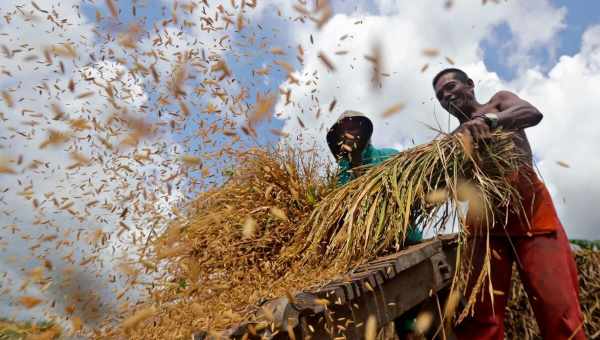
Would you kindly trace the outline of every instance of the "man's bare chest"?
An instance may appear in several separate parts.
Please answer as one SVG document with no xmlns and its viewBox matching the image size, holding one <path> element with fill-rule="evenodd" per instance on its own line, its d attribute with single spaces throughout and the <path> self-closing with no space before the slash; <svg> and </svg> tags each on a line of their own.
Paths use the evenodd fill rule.
<svg viewBox="0 0 600 340">
<path fill-rule="evenodd" d="M 500 112 L 500 111 L 497 104 L 492 102 L 491 102 L 482 106 L 475 111 L 472 115 L 473 117 L 478 116 L 480 116 L 489 113 L 496 113 Z"/>
</svg>

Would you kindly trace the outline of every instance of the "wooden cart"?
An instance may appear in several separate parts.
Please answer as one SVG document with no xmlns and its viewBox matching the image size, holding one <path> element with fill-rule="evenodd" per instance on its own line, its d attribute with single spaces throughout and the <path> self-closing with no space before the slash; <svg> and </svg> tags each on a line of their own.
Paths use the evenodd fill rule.
<svg viewBox="0 0 600 340">
<path fill-rule="evenodd" d="M 258 310 L 255 322 L 246 322 L 232 327 L 223 333 L 221 337 L 235 339 L 363 339 L 365 332 L 365 326 L 369 317 L 373 315 L 379 328 L 419 306 L 430 306 L 435 317 L 432 333 L 437 329 L 440 323 L 439 317 L 454 271 L 457 243 L 455 234 L 428 240 L 391 255 L 381 257 L 357 267 L 344 276 L 344 280 L 332 281 L 318 288 L 301 292 L 292 297 L 292 302 L 287 296 L 267 301 Z M 438 332 L 428 337 L 450 340 L 454 338 L 452 334 Z M 193 335 L 192 340 L 206 340 L 211 338 L 206 332 L 200 331 Z M 269 310 L 268 318 L 263 314 Z M 259 321 L 269 319 L 269 323 Z"/>
</svg>

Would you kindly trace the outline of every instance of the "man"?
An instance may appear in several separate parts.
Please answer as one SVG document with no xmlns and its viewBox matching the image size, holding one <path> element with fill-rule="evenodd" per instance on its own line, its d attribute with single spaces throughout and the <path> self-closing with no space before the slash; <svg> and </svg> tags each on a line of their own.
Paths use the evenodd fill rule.
<svg viewBox="0 0 600 340">
<path fill-rule="evenodd" d="M 329 130 L 326 138 L 330 149 L 337 161 L 339 168 L 337 182 L 337 186 L 341 186 L 361 175 L 365 171 L 364 167 L 378 164 L 398 153 L 396 149 L 384 148 L 380 149 L 373 147 L 370 141 L 373 131 L 373 124 L 364 114 L 354 111 L 345 111 L 338 119 Z M 395 326 L 397 334 L 401 340 L 408 340 L 413 338 L 413 333 L 417 308 L 415 308 L 413 312 L 403 318 L 395 319 Z M 410 228 L 404 244 L 408 246 L 417 243 L 422 240 L 422 232 L 414 228 Z"/>
<path fill-rule="evenodd" d="M 443 108 L 459 120 L 460 126 L 453 132 L 462 134 L 476 142 L 489 137 L 493 130 L 501 129 L 515 132 L 514 142 L 524 155 L 526 165 L 510 178 L 521 195 L 525 213 L 509 215 L 506 225 L 493 226 L 490 246 L 494 255 L 491 259 L 491 280 L 494 292 L 493 306 L 486 286 L 482 287 L 483 296 L 477 298 L 474 315 L 468 317 L 455 329 L 458 339 L 504 339 L 503 320 L 511 282 L 512 265 L 515 261 L 544 339 L 585 339 L 582 314 L 580 310 L 576 267 L 567 238 L 548 191 L 533 170 L 532 151 L 524 130 L 539 123 L 543 116 L 534 106 L 509 91 L 499 91 L 487 103 L 479 103 L 475 97 L 473 80 L 462 70 L 451 68 L 439 72 L 432 81 L 436 96 Z M 485 240 L 474 240 L 475 252 L 474 256 L 475 276 L 480 271 L 485 251 Z M 472 281 L 467 287 L 467 297 L 473 287 Z"/>
</svg>

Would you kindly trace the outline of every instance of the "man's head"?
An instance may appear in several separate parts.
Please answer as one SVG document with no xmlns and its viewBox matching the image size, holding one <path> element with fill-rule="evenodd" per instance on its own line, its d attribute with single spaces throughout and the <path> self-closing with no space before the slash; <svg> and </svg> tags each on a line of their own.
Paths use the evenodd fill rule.
<svg viewBox="0 0 600 340">
<path fill-rule="evenodd" d="M 329 130 L 327 134 L 327 140 L 330 150 L 336 158 L 355 153 L 360 153 L 369 142 L 372 134 L 373 128 L 372 122 L 362 113 L 354 111 L 345 111 L 338 119 Z"/>
<path fill-rule="evenodd" d="M 449 68 L 441 71 L 435 76 L 432 83 L 438 100 L 442 106 L 451 114 L 461 120 L 468 120 L 476 102 L 474 91 L 474 83 L 464 71 L 456 68 Z"/>
</svg>

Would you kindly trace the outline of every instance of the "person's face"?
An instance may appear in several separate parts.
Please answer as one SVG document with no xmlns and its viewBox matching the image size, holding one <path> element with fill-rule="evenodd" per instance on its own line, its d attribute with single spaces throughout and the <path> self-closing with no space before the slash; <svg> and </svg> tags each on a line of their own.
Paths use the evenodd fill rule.
<svg viewBox="0 0 600 340">
<path fill-rule="evenodd" d="M 358 120 L 345 119 L 340 122 L 342 135 L 343 134 L 349 134 L 353 136 L 359 136 L 361 130 L 361 126 L 359 125 Z"/>
<path fill-rule="evenodd" d="M 436 96 L 443 108 L 456 117 L 460 119 L 469 118 L 468 110 L 474 99 L 474 89 L 473 83 L 469 78 L 469 81 L 465 83 L 460 80 L 455 78 L 455 74 L 451 72 L 445 74 L 439 78 L 435 85 Z"/>
<path fill-rule="evenodd" d="M 349 153 L 362 150 L 366 144 L 365 137 L 361 135 L 363 128 L 360 124 L 359 120 L 345 119 L 340 122 L 340 127 L 339 131 L 338 140 L 342 142 L 342 152 Z"/>
</svg>

